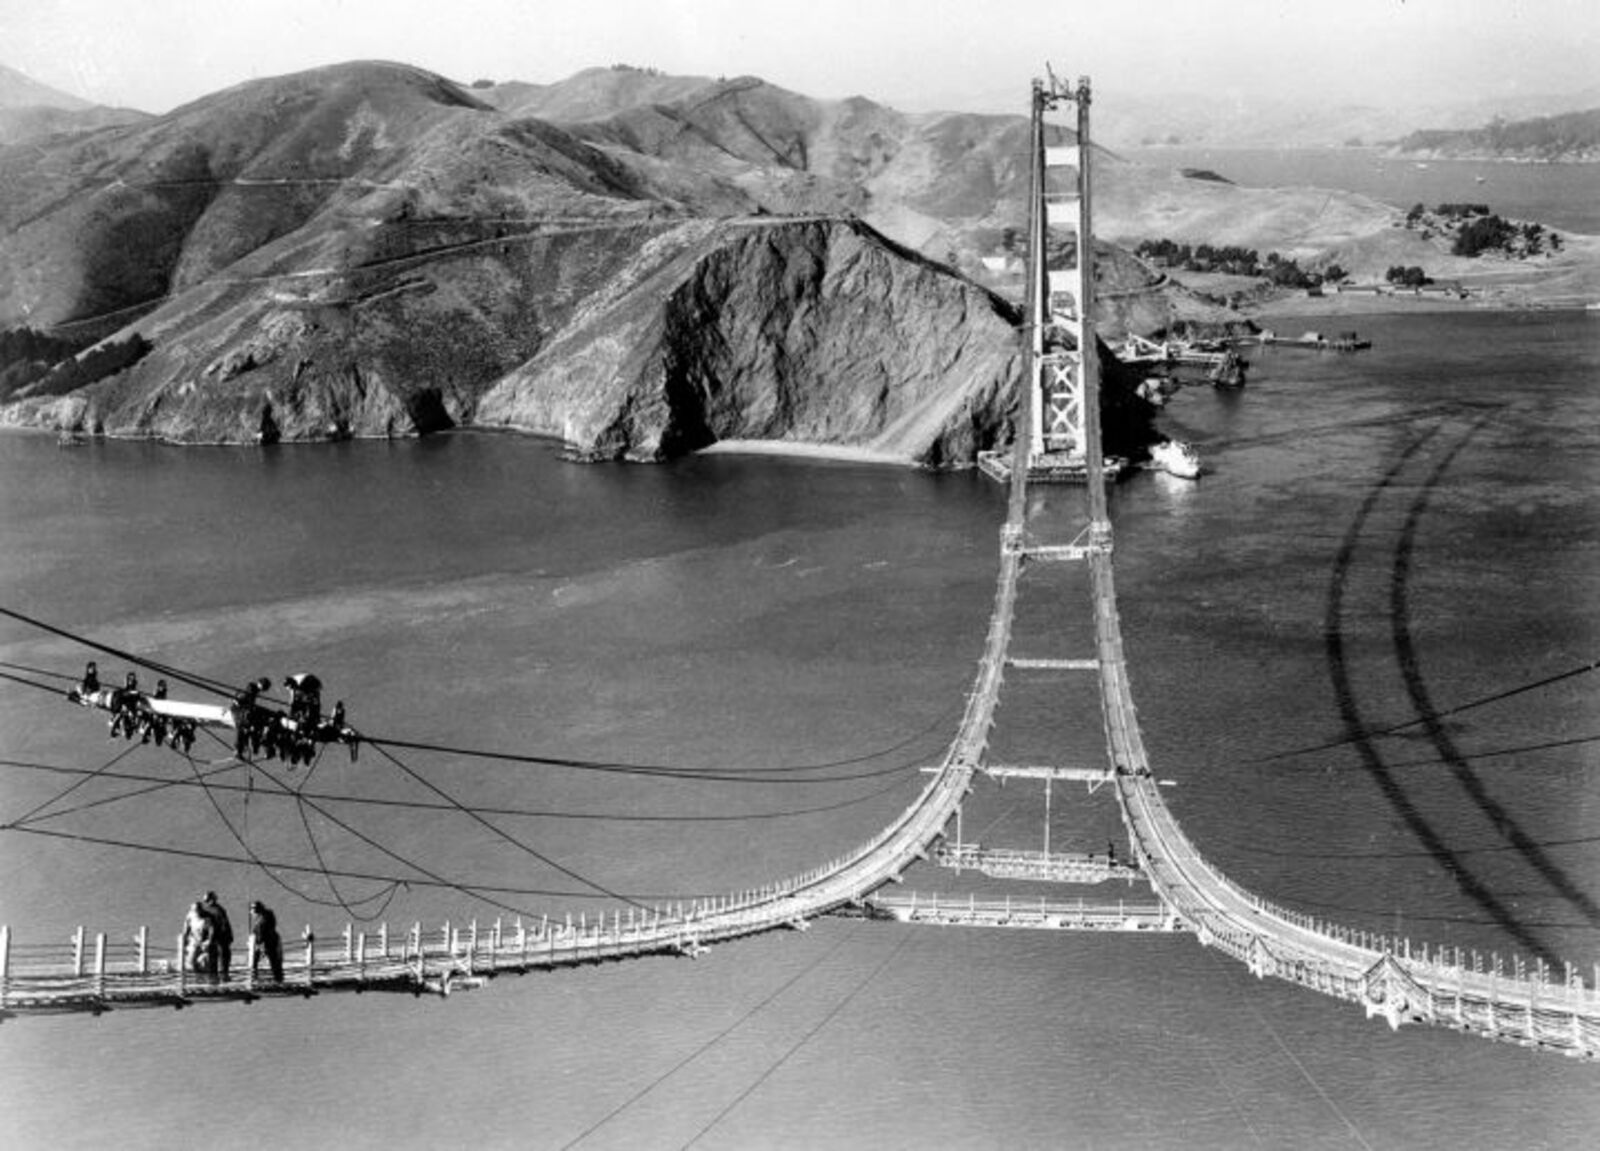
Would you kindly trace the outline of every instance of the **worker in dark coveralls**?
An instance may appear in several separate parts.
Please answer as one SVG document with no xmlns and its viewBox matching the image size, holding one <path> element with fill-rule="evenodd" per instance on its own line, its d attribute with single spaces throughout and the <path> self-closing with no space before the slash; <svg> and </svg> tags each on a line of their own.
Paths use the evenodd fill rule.
<svg viewBox="0 0 1600 1151">
<path fill-rule="evenodd" d="M 228 915 L 218 900 L 215 892 L 208 891 L 199 906 L 200 911 L 211 923 L 216 950 L 216 971 L 222 980 L 227 980 L 230 976 L 233 933 Z"/>
<path fill-rule="evenodd" d="M 252 975 L 256 974 L 261 957 L 267 959 L 274 982 L 282 982 L 283 976 L 282 961 L 282 943 L 277 928 L 275 914 L 259 901 L 253 901 L 250 906 L 251 916 L 251 932 L 254 938 L 251 966 Z"/>
</svg>

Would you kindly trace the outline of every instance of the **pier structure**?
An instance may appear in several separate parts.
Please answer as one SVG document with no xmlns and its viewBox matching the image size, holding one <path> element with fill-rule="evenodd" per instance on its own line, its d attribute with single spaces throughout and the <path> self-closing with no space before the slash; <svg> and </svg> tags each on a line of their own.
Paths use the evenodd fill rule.
<svg viewBox="0 0 1600 1151">
<path fill-rule="evenodd" d="M 714 897 L 513 922 L 371 933 L 348 927 L 327 945 L 309 928 L 286 956 L 283 981 L 265 981 L 242 963 L 224 980 L 185 970 L 179 951 L 158 955 L 143 928 L 130 941 L 77 930 L 69 942 L 20 943 L 10 927 L 0 927 L 0 1017 L 310 995 L 325 991 L 382 989 L 441 994 L 476 986 L 499 974 L 660 955 L 698 956 L 713 944 L 771 930 L 802 930 L 821 915 L 846 914 L 918 924 L 1133 931 L 1164 940 L 1184 935 L 1239 962 L 1258 978 L 1274 977 L 1357 1006 L 1393 1029 L 1413 1022 L 1585 1059 L 1600 1058 L 1600 964 L 1591 981 L 1573 964 L 1528 963 L 1356 929 L 1278 904 L 1238 885 L 1205 857 L 1168 808 L 1142 740 L 1116 598 L 1105 461 L 1101 452 L 1088 273 L 1078 281 L 1075 347 L 1066 349 L 1042 339 L 1046 298 L 1063 284 L 1044 275 L 1042 231 L 1035 229 L 1027 393 L 1020 400 L 989 625 L 961 719 L 942 759 L 904 809 L 867 843 L 801 874 Z M 964 802 L 985 778 L 1081 782 L 1114 795 L 1129 851 L 1115 865 L 1043 852 L 991 853 L 963 841 L 959 824 Z M 1077 766 L 990 763 L 989 746 L 1005 683 L 1041 672 L 1052 690 L 1091 692 L 1099 703 L 1100 726 L 1058 757 Z M 1147 900 L 902 896 L 889 890 L 913 867 L 942 851 L 953 866 L 984 864 L 1042 881 L 1082 883 L 1126 878 L 1150 886 Z M 1092 648 L 1051 657 L 1012 657 L 1019 598 L 1044 586 L 1053 614 L 1086 613 L 1093 625 Z M 1080 456 L 1082 472 L 1081 518 L 1044 515 L 1033 464 L 1059 450 Z M 1076 102 L 1085 145 L 1088 80 L 1070 89 L 1034 84 L 1035 145 L 1042 111 L 1062 101 Z M 1041 564 L 1078 569 L 1082 603 L 1055 597 L 1045 580 L 1021 578 Z M 1041 218 L 1048 206 L 1042 153 L 1033 190 Z M 1075 211 L 1088 220 L 1086 194 Z"/>
</svg>

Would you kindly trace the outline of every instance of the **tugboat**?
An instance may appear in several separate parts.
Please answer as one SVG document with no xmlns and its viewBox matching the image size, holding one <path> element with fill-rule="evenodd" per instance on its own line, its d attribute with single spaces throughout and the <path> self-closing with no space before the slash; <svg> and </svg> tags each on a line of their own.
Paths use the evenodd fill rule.
<svg viewBox="0 0 1600 1151">
<path fill-rule="evenodd" d="M 1199 455 L 1191 445 L 1179 440 L 1167 440 L 1151 447 L 1151 466 L 1178 478 L 1187 479 L 1197 479 L 1201 472 L 1201 463 Z"/>
</svg>

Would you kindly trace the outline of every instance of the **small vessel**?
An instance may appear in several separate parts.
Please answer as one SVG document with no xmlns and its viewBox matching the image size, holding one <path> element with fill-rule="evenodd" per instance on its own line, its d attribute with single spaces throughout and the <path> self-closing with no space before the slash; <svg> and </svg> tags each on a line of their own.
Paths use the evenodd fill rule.
<svg viewBox="0 0 1600 1151">
<path fill-rule="evenodd" d="M 1197 479 L 1201 472 L 1201 463 L 1199 455 L 1191 445 L 1179 440 L 1168 440 L 1151 447 L 1151 466 L 1179 478 L 1188 479 Z"/>
</svg>

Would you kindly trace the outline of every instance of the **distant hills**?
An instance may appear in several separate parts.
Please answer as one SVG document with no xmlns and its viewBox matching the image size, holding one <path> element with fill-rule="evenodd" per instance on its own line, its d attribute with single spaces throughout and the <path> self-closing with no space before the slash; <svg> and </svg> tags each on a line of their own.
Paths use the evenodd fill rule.
<svg viewBox="0 0 1600 1151">
<path fill-rule="evenodd" d="M 106 108 L 40 83 L 13 69 L 0 65 L 0 146 L 61 132 L 74 132 L 133 122 L 149 118 L 145 113 L 124 109 Z"/>
<path fill-rule="evenodd" d="M 1172 92 L 1121 91 L 1108 87 L 1096 91 L 1095 138 L 1115 149 L 1160 145 L 1219 148 L 1272 148 L 1388 145 L 1421 128 L 1469 130 L 1499 119 L 1512 121 L 1563 114 L 1576 109 L 1600 107 L 1600 84 L 1568 93 L 1497 95 L 1466 93 L 1457 100 L 1424 102 L 1392 99 L 1380 89 L 1368 100 L 1330 98 L 1314 89 L 1267 98 L 1227 84 L 1206 91 Z M 941 106 L 1004 111 L 1025 103 L 1025 90 L 1008 89 L 949 96 Z M 902 107 L 926 107 L 925 103 L 905 101 Z"/>
<path fill-rule="evenodd" d="M 1589 110 L 1508 122 L 1498 118 L 1483 126 L 1464 130 L 1429 130 L 1413 132 L 1397 142 L 1396 151 L 1431 158 L 1600 162 L 1600 106 Z"/>
</svg>

